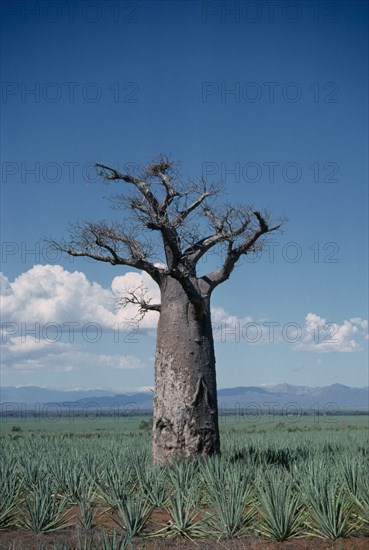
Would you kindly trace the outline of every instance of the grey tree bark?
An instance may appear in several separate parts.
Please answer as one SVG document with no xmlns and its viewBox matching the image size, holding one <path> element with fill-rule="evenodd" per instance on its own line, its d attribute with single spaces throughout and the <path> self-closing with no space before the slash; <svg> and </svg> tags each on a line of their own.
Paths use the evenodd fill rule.
<svg viewBox="0 0 369 550">
<path fill-rule="evenodd" d="M 244 255 L 260 250 L 267 234 L 279 230 L 283 222 L 273 225 L 269 225 L 269 215 L 245 206 L 234 207 L 228 204 L 214 205 L 213 199 L 220 196 L 221 186 L 209 184 L 202 178 L 196 182 L 183 183 L 175 169 L 175 163 L 161 156 L 152 163 L 141 169 L 139 174 L 122 173 L 111 167 L 101 164 L 96 165 L 104 179 L 126 184 L 131 191 L 112 197 L 113 205 L 124 212 L 123 221 L 109 224 L 89 222 L 71 225 L 69 241 L 48 241 L 58 250 L 75 257 L 87 257 L 116 266 L 121 265 L 145 271 L 161 288 L 161 304 L 153 304 L 143 288 L 129 291 L 120 301 L 120 305 L 135 304 L 143 316 L 148 311 L 159 311 L 155 367 L 154 423 L 153 428 L 153 458 L 156 463 L 163 464 L 182 458 L 193 458 L 220 453 L 214 345 L 211 322 L 210 299 L 214 289 L 229 278 L 239 259 Z M 224 260 L 219 267 L 203 276 L 197 276 L 198 261 L 211 250 L 221 245 L 225 252 Z M 158 247 L 161 255 L 158 262 Z"/>
<path fill-rule="evenodd" d="M 205 297 L 199 306 L 194 306 L 178 281 L 172 278 L 167 278 L 162 285 L 161 294 L 161 312 L 157 332 L 157 341 L 155 365 L 155 383 L 153 433 L 153 451 L 154 461 L 159 464 L 164 464 L 174 459 L 191 458 L 220 453 L 216 383 L 215 358 L 210 309 L 210 299 Z"/>
</svg>

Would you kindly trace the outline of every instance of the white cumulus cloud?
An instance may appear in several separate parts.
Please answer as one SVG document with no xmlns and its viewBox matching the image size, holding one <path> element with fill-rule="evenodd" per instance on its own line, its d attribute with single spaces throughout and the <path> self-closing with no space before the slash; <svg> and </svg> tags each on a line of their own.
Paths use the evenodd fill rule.
<svg viewBox="0 0 369 550">
<path fill-rule="evenodd" d="M 159 290 L 155 282 L 145 273 L 135 273 L 131 272 L 114 278 L 110 288 L 104 288 L 96 282 L 90 282 L 84 273 L 76 271 L 70 272 L 57 265 L 37 265 L 19 276 L 12 283 L 1 273 L 1 289 L 2 317 L 4 322 L 27 323 L 39 323 L 43 325 L 50 323 L 64 323 L 69 322 L 78 323 L 82 325 L 93 322 L 99 324 L 103 329 L 108 328 L 117 323 L 123 323 L 137 316 L 137 306 L 129 305 L 125 308 L 117 308 L 117 299 L 127 289 L 132 289 L 142 286 L 148 288 L 148 294 L 155 302 L 160 300 Z M 152 311 L 147 314 L 140 324 L 140 329 L 151 329 L 157 327 L 158 313 Z"/>
<path fill-rule="evenodd" d="M 330 352 L 355 352 L 363 350 L 362 345 L 365 341 L 368 327 L 368 321 L 359 317 L 355 317 L 348 320 L 344 320 L 341 324 L 335 322 L 331 322 L 315 313 L 308 313 L 305 318 L 305 324 L 303 328 L 301 341 L 296 344 L 295 350 L 300 351 L 309 351 L 325 353 Z"/>
<path fill-rule="evenodd" d="M 103 369 L 136 369 L 144 366 L 141 360 L 133 355 L 112 355 L 86 352 L 86 345 L 77 345 L 70 336 L 89 327 L 88 338 L 94 338 L 94 327 L 99 331 L 106 331 L 127 336 L 124 331 L 128 322 L 137 315 L 137 306 L 131 305 L 123 309 L 117 307 L 117 298 L 128 288 L 146 287 L 150 296 L 156 301 L 160 301 L 159 290 L 156 285 L 146 273 L 129 273 L 114 278 L 109 288 L 104 288 L 96 282 L 89 281 L 85 274 L 77 271 L 70 272 L 57 265 L 37 265 L 23 273 L 12 282 L 4 275 L 0 273 L 2 315 L 1 338 L 2 364 L 4 369 L 12 369 L 23 372 L 40 369 L 45 369 L 56 372 L 68 372 L 78 367 L 92 366 Z M 140 323 L 139 330 L 151 330 L 156 328 L 158 317 L 157 312 L 149 312 Z"/>
</svg>

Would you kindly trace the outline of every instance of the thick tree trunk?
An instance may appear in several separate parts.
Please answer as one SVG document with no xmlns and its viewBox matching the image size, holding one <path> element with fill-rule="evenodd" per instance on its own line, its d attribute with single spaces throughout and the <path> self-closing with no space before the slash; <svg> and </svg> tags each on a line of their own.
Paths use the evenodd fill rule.
<svg viewBox="0 0 369 550">
<path fill-rule="evenodd" d="M 161 312 L 158 326 L 155 371 L 154 420 L 153 431 L 153 455 L 155 463 L 163 465 L 175 460 L 220 453 L 216 386 L 215 357 L 210 312 L 210 299 L 204 299 L 202 308 L 195 308 L 190 302 L 184 290 L 175 279 L 168 277 L 162 286 L 161 293 Z"/>
</svg>

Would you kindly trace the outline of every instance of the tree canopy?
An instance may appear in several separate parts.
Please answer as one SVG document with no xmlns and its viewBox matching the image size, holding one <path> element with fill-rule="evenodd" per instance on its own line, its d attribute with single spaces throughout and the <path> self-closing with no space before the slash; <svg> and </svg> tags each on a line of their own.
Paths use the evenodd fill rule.
<svg viewBox="0 0 369 550">
<path fill-rule="evenodd" d="M 123 173 L 112 167 L 99 163 L 95 165 L 101 175 L 106 181 L 127 184 L 124 190 L 110 198 L 113 207 L 124 212 L 122 221 L 112 223 L 87 221 L 80 224 L 70 224 L 70 238 L 61 242 L 51 241 L 58 250 L 77 257 L 87 257 L 114 265 L 123 265 L 146 271 L 160 286 L 167 275 L 179 282 L 194 305 L 200 302 L 204 294 L 208 295 L 220 284 L 228 279 L 236 264 L 242 256 L 261 249 L 265 236 L 280 229 L 285 219 L 272 224 L 269 214 L 244 205 L 233 205 L 222 201 L 223 188 L 219 183 L 209 183 L 202 177 L 196 180 L 183 181 L 177 169 L 178 163 L 169 160 L 166 156 L 161 155 L 136 173 Z M 203 276 L 197 276 L 196 266 L 204 255 L 221 244 L 225 252 L 221 266 Z M 127 296 L 127 300 L 140 305 L 141 309 L 161 310 L 159 304 L 152 304 L 142 292 L 140 296 Z"/>
</svg>

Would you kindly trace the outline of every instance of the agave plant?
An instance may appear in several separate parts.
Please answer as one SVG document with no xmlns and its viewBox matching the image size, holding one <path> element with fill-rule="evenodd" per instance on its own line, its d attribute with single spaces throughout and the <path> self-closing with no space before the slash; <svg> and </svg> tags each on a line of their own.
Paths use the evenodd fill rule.
<svg viewBox="0 0 369 550">
<path fill-rule="evenodd" d="M 284 473 L 272 470 L 267 472 L 258 491 L 258 498 L 259 502 L 258 511 L 262 519 L 258 525 L 258 530 L 263 536 L 278 541 L 283 541 L 293 537 L 297 537 L 303 535 L 304 519 L 305 515 L 302 508 L 298 495 L 292 486 L 292 482 L 287 477 Z"/>
<path fill-rule="evenodd" d="M 18 479 L 17 471 L 14 462 L 3 462 L 0 472 L 0 530 L 8 528 L 14 524 L 18 499 L 22 486 L 23 481 Z"/>
<path fill-rule="evenodd" d="M 25 513 L 23 512 L 17 525 L 22 528 L 32 531 L 36 533 L 41 533 L 59 530 L 68 526 L 70 524 L 66 520 L 66 514 L 64 511 L 67 501 L 65 497 L 59 500 L 56 494 L 51 492 L 50 486 L 47 480 L 41 483 L 30 492 L 25 498 Z"/>
<path fill-rule="evenodd" d="M 168 479 L 171 486 L 173 490 L 186 494 L 190 489 L 194 487 L 194 483 L 196 474 L 197 464 L 193 462 L 178 461 L 180 462 L 175 462 L 167 469 Z M 197 485 L 196 481 L 195 485 Z"/>
<path fill-rule="evenodd" d="M 369 530 L 369 473 L 368 468 L 361 467 L 359 473 L 359 479 L 355 493 L 351 496 L 353 496 L 354 508 L 356 512 L 359 521 L 357 527 L 360 529 L 362 526 L 367 533 Z"/>
<path fill-rule="evenodd" d="M 81 463 L 77 462 L 78 463 L 71 463 L 66 470 L 65 475 L 66 490 L 68 497 L 69 502 L 76 504 L 84 500 L 85 500 L 87 493 L 92 490 L 92 487 L 94 483 L 92 479 L 87 475 Z"/>
<path fill-rule="evenodd" d="M 307 523 L 310 534 L 333 540 L 347 536 L 356 528 L 350 522 L 353 504 L 351 499 L 345 487 L 335 478 L 330 479 L 322 471 L 320 476 L 313 480 L 307 480 L 302 486 L 303 493 L 306 499 L 309 510 L 309 516 Z"/>
<path fill-rule="evenodd" d="M 191 540 L 196 537 L 202 537 L 206 536 L 206 532 L 204 528 L 204 521 L 198 518 L 197 504 L 198 500 L 198 491 L 196 485 L 188 489 L 187 494 L 177 488 L 168 498 L 166 505 L 166 509 L 170 518 L 167 524 L 161 529 L 155 533 L 155 537 L 161 535 L 167 537 L 181 536 Z"/>
<path fill-rule="evenodd" d="M 110 516 L 125 532 L 128 539 L 140 535 L 145 527 L 147 522 L 151 515 L 154 508 L 144 500 L 135 499 L 128 495 L 121 500 L 115 502 L 116 508 L 117 506 L 118 518 L 111 515 Z"/>
<path fill-rule="evenodd" d="M 337 467 L 342 473 L 343 480 L 352 495 L 357 496 L 360 490 L 361 482 L 362 481 L 361 477 L 362 471 L 361 473 L 360 463 L 356 456 L 354 460 L 350 455 L 345 454 L 340 461 L 337 462 Z"/>
<path fill-rule="evenodd" d="M 116 506 L 116 503 L 125 499 L 132 489 L 132 469 L 129 464 L 122 467 L 119 464 L 117 460 L 113 460 L 106 470 L 104 480 L 100 481 L 98 489 L 101 496 L 108 505 L 112 507 Z"/>
<path fill-rule="evenodd" d="M 215 510 L 215 513 L 207 513 L 207 523 L 212 532 L 216 533 L 219 539 L 223 537 L 243 536 L 251 527 L 254 521 L 255 515 L 255 511 L 253 507 L 253 489 L 249 479 L 244 474 L 244 469 L 235 465 L 232 468 L 229 463 L 226 468 L 221 468 L 221 461 L 216 458 L 214 462 L 210 461 L 206 463 L 202 471 L 202 475 L 207 488 L 210 501 Z"/>
<path fill-rule="evenodd" d="M 181 536 L 191 540 L 195 537 L 201 537 L 205 535 L 203 528 L 203 520 L 198 518 L 199 487 L 196 475 L 197 468 L 196 463 L 180 461 L 174 463 L 168 468 L 164 472 L 167 476 L 168 483 L 166 489 L 168 494 L 164 502 L 165 509 L 169 515 L 169 521 L 153 536 L 161 536 L 170 537 Z"/>
<path fill-rule="evenodd" d="M 142 494 L 152 505 L 160 508 L 163 507 L 167 497 L 167 492 L 164 481 L 165 471 L 153 466 L 144 467 L 140 466 L 136 466 L 136 475 L 138 482 L 139 488 Z"/>
<path fill-rule="evenodd" d="M 73 466 L 70 460 L 65 460 L 64 457 L 57 460 L 53 460 L 50 464 L 50 470 L 55 483 L 56 488 L 59 493 L 67 494 L 69 485 L 67 478 L 67 471 Z"/>
<path fill-rule="evenodd" d="M 87 499 L 83 499 L 83 500 L 79 502 L 79 515 L 78 520 L 84 530 L 91 530 L 98 525 L 97 516 L 97 510 L 92 501 Z"/>
<path fill-rule="evenodd" d="M 24 477 L 24 482 L 27 487 L 32 490 L 45 480 L 48 475 L 47 468 L 44 461 L 44 457 L 40 457 L 35 456 L 27 457 L 23 457 L 21 461 Z"/>
</svg>

